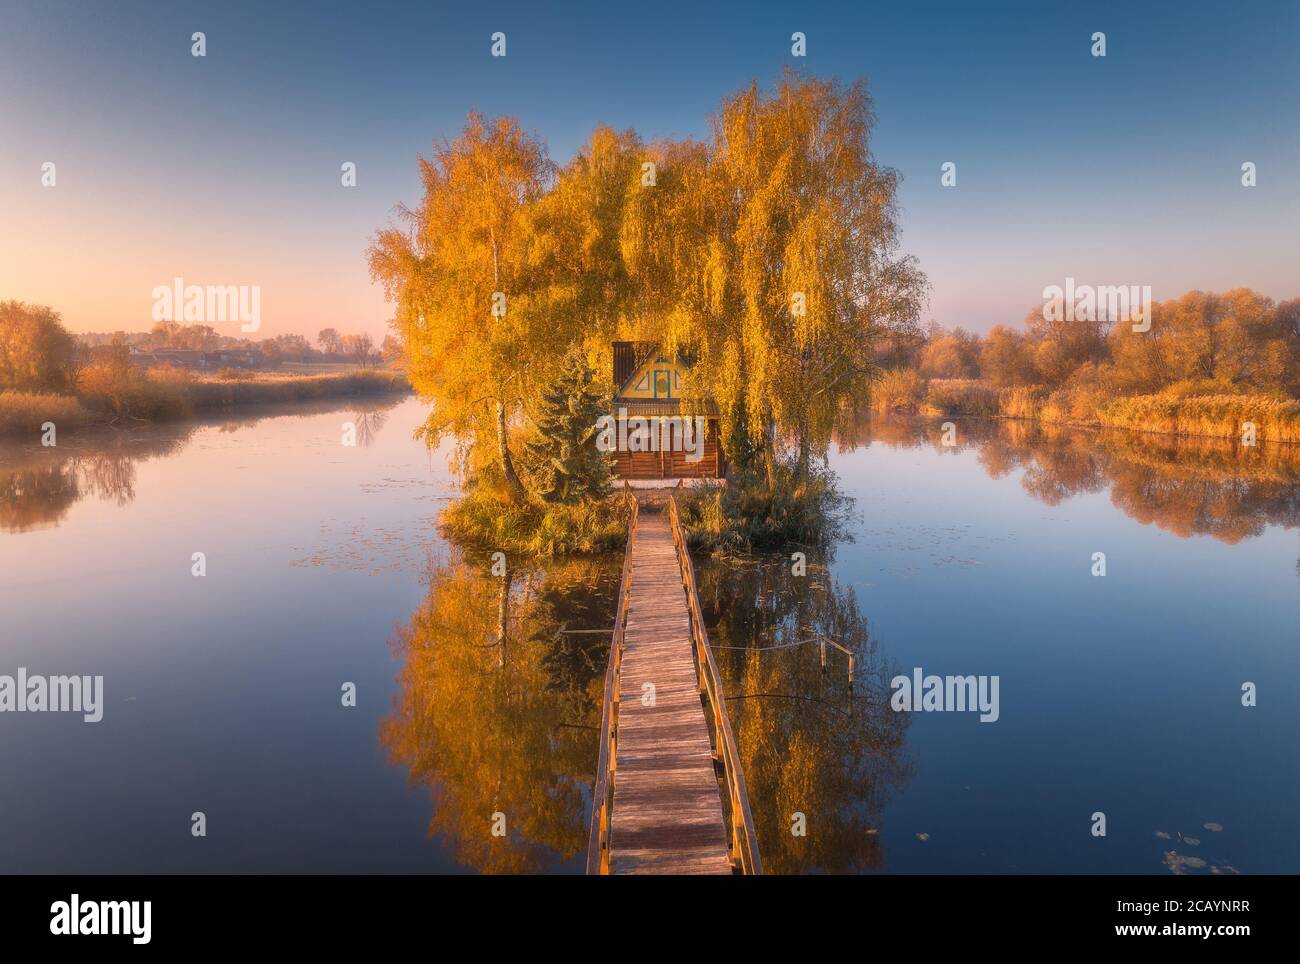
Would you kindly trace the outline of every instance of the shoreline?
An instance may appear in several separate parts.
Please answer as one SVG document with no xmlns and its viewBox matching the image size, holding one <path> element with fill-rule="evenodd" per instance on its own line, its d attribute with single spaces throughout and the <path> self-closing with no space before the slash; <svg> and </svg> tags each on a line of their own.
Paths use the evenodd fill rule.
<svg viewBox="0 0 1300 964">
<path fill-rule="evenodd" d="M 1213 438 L 1247 447 L 1262 443 L 1300 446 L 1300 400 L 1236 394 L 1192 395 L 1139 395 L 1118 397 L 1095 405 L 1090 413 L 1081 417 L 1061 417 L 1065 405 L 1052 399 L 1030 399 L 1015 388 L 1003 393 L 977 392 L 970 410 L 957 398 L 946 411 L 924 401 L 911 405 L 873 406 L 872 414 L 938 419 L 973 418 L 1021 421 L 1077 429 L 1107 430 L 1181 438 Z"/>
<path fill-rule="evenodd" d="M 993 422 L 1021 422 L 1038 426 L 1046 426 L 1074 430 L 1084 430 L 1099 434 L 1110 432 L 1134 435 L 1150 435 L 1172 439 L 1199 439 L 1230 443 L 1242 448 L 1239 431 L 1230 434 L 1169 430 L 1136 427 L 1092 421 L 1049 419 L 1040 416 L 980 413 L 961 413 L 937 414 L 895 409 L 873 409 L 871 415 L 879 417 L 916 419 L 931 421 L 958 419 L 975 419 Z M 1260 437 L 1255 444 L 1300 447 L 1300 440 L 1290 440 Z"/>
<path fill-rule="evenodd" d="M 396 398 L 414 393 L 403 371 L 366 370 L 231 381 L 197 381 L 186 384 L 178 396 L 181 408 L 174 414 L 153 418 L 141 418 L 127 414 L 116 414 L 87 407 L 79 396 L 69 394 L 0 392 L 0 439 L 14 441 L 29 435 L 39 440 L 45 423 L 53 422 L 59 432 L 79 432 L 86 429 L 140 427 L 200 420 L 224 413 L 244 412 L 261 408 L 358 399 Z"/>
</svg>

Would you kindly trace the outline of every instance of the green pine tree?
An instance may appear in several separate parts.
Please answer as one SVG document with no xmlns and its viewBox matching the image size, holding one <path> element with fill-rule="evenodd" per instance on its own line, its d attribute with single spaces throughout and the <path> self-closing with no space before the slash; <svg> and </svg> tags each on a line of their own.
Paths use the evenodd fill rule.
<svg viewBox="0 0 1300 964">
<path fill-rule="evenodd" d="M 594 374 L 581 351 L 575 347 L 564 356 L 558 376 L 541 395 L 535 417 L 540 436 L 527 445 L 533 490 L 548 502 L 572 503 L 591 498 L 601 498 L 608 492 L 611 475 L 611 457 L 597 448 L 598 418 L 608 413 L 605 401 L 592 387 Z"/>
<path fill-rule="evenodd" d="M 722 419 L 722 446 L 735 474 L 744 477 L 754 473 L 758 459 L 758 452 L 751 435 L 745 394 L 743 388 L 737 392 L 733 403 Z"/>
</svg>

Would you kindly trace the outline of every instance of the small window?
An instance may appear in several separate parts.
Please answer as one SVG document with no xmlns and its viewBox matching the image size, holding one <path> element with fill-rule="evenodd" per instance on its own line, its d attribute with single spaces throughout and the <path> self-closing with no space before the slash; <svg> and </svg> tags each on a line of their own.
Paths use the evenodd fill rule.
<svg viewBox="0 0 1300 964">
<path fill-rule="evenodd" d="M 671 371 L 667 369 L 656 369 L 655 374 L 654 398 L 668 398 L 672 397 L 671 383 Z"/>
</svg>

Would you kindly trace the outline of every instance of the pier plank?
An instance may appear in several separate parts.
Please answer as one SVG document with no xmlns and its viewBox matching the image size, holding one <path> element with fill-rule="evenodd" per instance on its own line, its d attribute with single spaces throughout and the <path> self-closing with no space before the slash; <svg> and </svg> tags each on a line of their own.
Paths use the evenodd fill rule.
<svg viewBox="0 0 1300 964">
<path fill-rule="evenodd" d="M 732 868 L 710 737 L 696 672 L 685 591 L 667 514 L 646 512 L 642 517 L 631 555 L 632 572 L 618 685 L 619 709 L 614 788 L 610 827 L 610 872 L 616 874 L 731 874 Z M 646 682 L 654 686 L 653 706 L 642 702 Z"/>
</svg>

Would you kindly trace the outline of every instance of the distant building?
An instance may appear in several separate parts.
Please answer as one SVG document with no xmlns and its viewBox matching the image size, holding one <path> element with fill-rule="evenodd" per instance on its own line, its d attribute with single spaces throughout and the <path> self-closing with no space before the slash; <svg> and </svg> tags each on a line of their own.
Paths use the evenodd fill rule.
<svg viewBox="0 0 1300 964">
<path fill-rule="evenodd" d="M 259 360 L 258 352 L 250 349 L 227 349 L 212 351 L 177 349 L 160 349 L 148 350 L 132 347 L 129 352 L 132 362 L 147 367 L 167 365 L 199 371 L 213 371 L 228 367 L 243 368 L 257 367 Z"/>
</svg>

